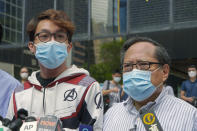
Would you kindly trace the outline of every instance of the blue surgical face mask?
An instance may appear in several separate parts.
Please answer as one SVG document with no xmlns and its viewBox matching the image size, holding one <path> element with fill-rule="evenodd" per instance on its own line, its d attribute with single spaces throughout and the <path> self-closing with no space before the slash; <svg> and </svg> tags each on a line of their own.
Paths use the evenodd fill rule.
<svg viewBox="0 0 197 131">
<path fill-rule="evenodd" d="M 68 55 L 67 51 L 67 47 L 65 43 L 61 43 L 54 41 L 48 41 L 50 42 L 43 43 L 43 42 L 36 44 L 36 53 L 35 55 L 39 62 L 44 66 L 49 69 L 54 69 L 58 67 L 64 62 Z"/>
<path fill-rule="evenodd" d="M 151 83 L 151 71 L 144 71 L 136 69 L 134 69 L 130 72 L 127 72 L 123 74 L 123 82 L 124 86 L 123 89 L 130 97 L 136 101 L 143 101 L 148 98 L 155 92 L 157 87 L 161 86 L 161 85 L 163 82 L 156 87 Z M 158 67 L 154 72 L 159 69 Z"/>
</svg>

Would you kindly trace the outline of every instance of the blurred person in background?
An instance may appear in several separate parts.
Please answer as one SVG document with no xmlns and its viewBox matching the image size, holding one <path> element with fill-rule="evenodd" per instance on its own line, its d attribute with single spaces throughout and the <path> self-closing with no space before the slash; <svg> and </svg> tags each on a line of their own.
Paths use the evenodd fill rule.
<svg viewBox="0 0 197 131">
<path fill-rule="evenodd" d="M 23 88 L 23 87 L 18 80 L 17 80 L 12 76 L 6 72 L 0 69 L 0 86 L 1 84 L 0 89 L 0 116 L 5 117 L 7 112 L 10 99 L 11 96 L 14 91 L 18 92 L 24 89 Z M 3 34 L 3 29 L 1 23 L 0 25 L 0 42 L 1 42 Z"/>
<path fill-rule="evenodd" d="M 121 75 L 120 70 L 115 70 L 112 74 L 112 80 L 106 80 L 104 83 L 102 91 L 104 102 L 104 111 L 105 113 L 108 109 L 109 108 L 115 103 L 116 103 L 120 102 L 122 89 L 121 86 L 120 82 L 121 78 Z"/>
<path fill-rule="evenodd" d="M 27 89 L 31 87 L 31 85 L 28 81 L 29 72 L 27 68 L 28 67 L 22 67 L 20 71 L 21 82 L 23 85 L 25 90 L 26 89 Z"/>
<path fill-rule="evenodd" d="M 195 102 L 197 97 L 197 84 L 196 73 L 197 69 L 196 71 L 196 66 L 194 65 L 190 65 L 187 69 L 188 74 L 189 78 L 188 80 L 184 81 L 183 82 L 181 86 L 181 98 L 184 100 L 197 107 L 197 103 Z"/>
<path fill-rule="evenodd" d="M 96 131 L 101 131 L 103 123 L 103 107 L 101 90 L 98 82 L 90 76 L 88 71 L 82 68 L 79 68 L 73 65 L 69 68 L 66 64 L 66 60 L 68 59 L 68 55 L 71 51 L 72 47 L 72 36 L 74 32 L 74 26 L 65 12 L 51 9 L 42 12 L 30 21 L 27 26 L 27 32 L 29 36 L 29 42 L 28 46 L 30 50 L 35 56 L 39 63 L 40 70 L 33 72 L 28 79 L 32 86 L 33 87 L 21 92 L 13 94 L 12 98 L 10 102 L 8 111 L 7 118 L 12 119 L 15 114 L 16 117 L 16 112 L 13 111 L 23 108 L 28 111 L 28 114 L 37 118 L 48 115 L 52 115 L 58 117 L 62 121 L 62 125 L 65 130 L 78 130 L 81 125 L 84 125 Z"/>
</svg>

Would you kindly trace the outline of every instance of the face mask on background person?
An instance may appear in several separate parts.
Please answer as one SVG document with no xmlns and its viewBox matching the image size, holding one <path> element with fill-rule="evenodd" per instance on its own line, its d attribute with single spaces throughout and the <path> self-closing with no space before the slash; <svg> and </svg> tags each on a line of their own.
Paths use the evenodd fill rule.
<svg viewBox="0 0 197 131">
<path fill-rule="evenodd" d="M 156 87 L 151 83 L 151 73 L 152 73 L 158 70 L 160 67 L 158 68 L 152 72 L 150 71 L 146 71 L 135 69 L 134 68 L 131 72 L 127 72 L 123 74 L 123 86 L 124 84 L 123 90 L 132 98 L 137 101 L 142 101 L 148 98 L 155 92 L 157 87 L 160 87 L 163 82 L 161 83 Z"/>
<path fill-rule="evenodd" d="M 121 77 L 113 77 L 113 80 L 117 83 L 119 83 L 121 79 Z"/>
<path fill-rule="evenodd" d="M 43 42 L 36 44 L 36 53 L 35 55 L 39 62 L 44 66 L 49 69 L 54 69 L 58 67 L 64 62 L 68 55 L 67 51 L 67 47 L 65 43 L 61 43 L 56 41 L 50 41 L 45 43 Z"/>
<path fill-rule="evenodd" d="M 26 72 L 22 72 L 24 73 L 20 73 L 20 77 L 23 79 L 27 79 L 28 77 L 28 73 Z"/>
<path fill-rule="evenodd" d="M 190 78 L 193 77 L 197 76 L 196 75 L 196 71 L 189 71 L 188 74 Z"/>
</svg>

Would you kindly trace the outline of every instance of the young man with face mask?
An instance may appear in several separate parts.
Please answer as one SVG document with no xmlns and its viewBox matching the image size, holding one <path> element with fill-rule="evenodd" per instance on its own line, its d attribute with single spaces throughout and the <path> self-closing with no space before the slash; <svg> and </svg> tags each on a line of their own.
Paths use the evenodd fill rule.
<svg viewBox="0 0 197 131">
<path fill-rule="evenodd" d="M 102 96 L 100 90 L 99 83 L 89 76 L 89 72 L 82 68 L 78 68 L 74 65 L 70 67 L 66 66 L 66 60 L 72 48 L 72 44 L 71 40 L 74 30 L 74 26 L 68 17 L 63 11 L 59 11 L 50 9 L 41 13 L 30 21 L 27 26 L 27 31 L 29 35 L 29 42 L 28 46 L 30 50 L 35 56 L 39 63 L 40 70 L 36 71 L 32 73 L 28 80 L 32 86 L 32 88 L 27 89 L 19 93 L 13 94 L 11 99 L 8 112 L 7 117 L 11 119 L 16 114 L 17 110 L 23 108 L 28 111 L 29 116 L 33 116 L 37 118 L 47 115 L 52 115 L 58 117 L 62 121 L 62 125 L 65 130 L 79 130 L 80 125 L 84 125 L 97 131 L 102 131 L 103 115 L 103 111 Z"/>
<path fill-rule="evenodd" d="M 104 96 L 108 96 L 109 98 L 109 104 L 108 102 L 109 106 L 106 108 L 109 108 L 115 103 L 121 102 L 120 101 L 121 93 L 122 89 L 121 91 L 121 86 L 119 82 L 120 82 L 121 78 L 121 74 L 119 70 L 115 70 L 112 74 L 112 79 L 111 81 L 107 80 L 104 83 L 102 91 L 103 95 Z M 105 109 L 105 110 L 106 111 L 108 109 Z"/>
<path fill-rule="evenodd" d="M 181 98 L 186 101 L 192 104 L 193 104 L 195 98 L 197 98 L 197 84 L 196 73 L 196 69 L 195 65 L 191 65 L 188 67 L 188 71 L 187 69 L 188 73 L 189 79 L 183 82 L 181 86 Z"/>
<path fill-rule="evenodd" d="M 123 90 L 128 94 L 129 98 L 124 102 L 116 104 L 111 108 L 108 111 L 105 115 L 104 120 L 104 124 L 103 131 L 151 131 L 193 131 L 197 130 L 197 110 L 191 105 L 184 101 L 173 96 L 169 94 L 167 89 L 163 87 L 163 83 L 168 79 L 170 59 L 167 52 L 160 44 L 153 40 L 145 37 L 133 37 L 125 42 L 122 49 L 123 75 Z"/>
</svg>

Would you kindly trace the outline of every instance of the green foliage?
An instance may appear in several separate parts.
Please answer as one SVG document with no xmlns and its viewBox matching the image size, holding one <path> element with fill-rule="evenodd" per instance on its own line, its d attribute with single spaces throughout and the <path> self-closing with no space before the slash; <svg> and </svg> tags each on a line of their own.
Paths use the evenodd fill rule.
<svg viewBox="0 0 197 131">
<path fill-rule="evenodd" d="M 111 42 L 102 44 L 101 46 L 100 55 L 100 59 L 101 59 L 103 63 L 109 63 L 106 65 L 110 66 L 110 71 L 112 72 L 117 69 L 120 69 L 121 64 L 120 59 L 120 54 L 122 46 L 124 41 L 113 41 Z"/>
<path fill-rule="evenodd" d="M 90 66 L 90 72 L 91 76 L 92 76 L 99 82 L 104 82 L 107 78 L 108 80 L 111 79 L 111 75 L 110 68 L 107 64 L 103 63 L 98 63 L 100 64 L 95 64 Z"/>
<path fill-rule="evenodd" d="M 120 63 L 116 61 L 120 61 L 120 54 L 121 48 L 123 44 L 124 41 L 114 41 L 107 43 L 103 43 L 101 46 L 100 55 L 100 59 L 104 62 L 115 63 L 117 63 L 115 64 Z"/>
<path fill-rule="evenodd" d="M 96 64 L 90 65 L 89 70 L 90 73 L 92 77 L 93 77 L 99 82 L 105 82 L 103 81 L 112 79 L 112 72 L 117 69 L 120 69 L 120 64 L 121 66 L 120 59 L 120 54 L 121 48 L 124 42 L 125 41 L 114 41 L 107 43 L 103 43 L 100 48 L 100 58 L 102 62 L 98 64 Z M 83 66 L 87 69 L 88 66 L 86 65 Z"/>
</svg>

